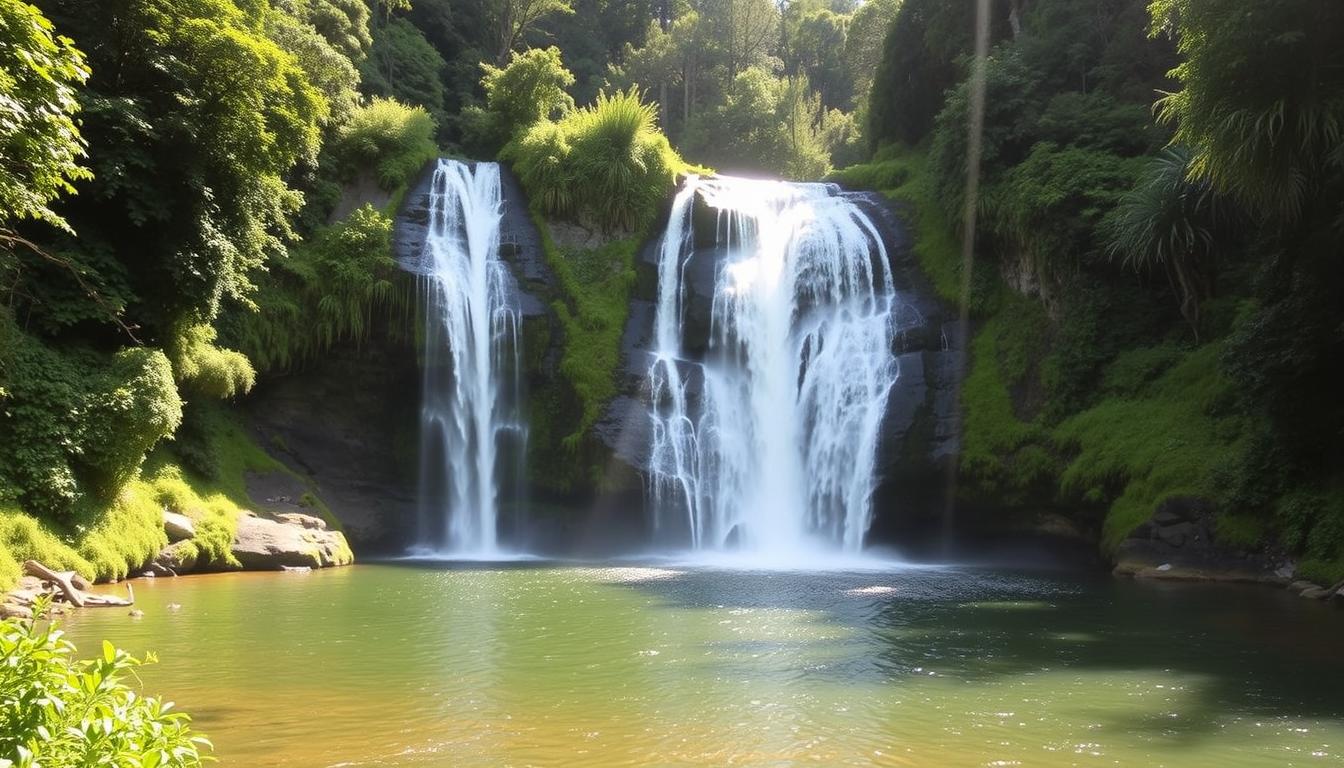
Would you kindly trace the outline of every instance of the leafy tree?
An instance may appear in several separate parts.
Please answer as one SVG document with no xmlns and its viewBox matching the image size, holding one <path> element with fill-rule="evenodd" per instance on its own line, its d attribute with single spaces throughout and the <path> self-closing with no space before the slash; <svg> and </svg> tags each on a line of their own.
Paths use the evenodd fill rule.
<svg viewBox="0 0 1344 768">
<path fill-rule="evenodd" d="M 490 18 L 495 32 L 495 66 L 504 67 L 508 61 L 510 54 L 522 44 L 527 34 L 544 18 L 557 14 L 570 14 L 574 12 L 572 0 L 487 0 Z"/>
<path fill-rule="evenodd" d="M 809 13 L 801 19 L 794 34 L 790 60 L 784 63 L 789 74 L 805 74 L 826 108 L 849 108 L 853 89 L 844 57 L 850 22 L 849 16 L 834 13 L 828 9 L 819 9 Z"/>
<path fill-rule="evenodd" d="M 369 29 L 370 11 L 366 0 L 277 0 L 273 4 L 275 9 L 313 27 L 332 47 L 352 62 L 361 61 L 369 52 L 372 42 Z"/>
<path fill-rule="evenodd" d="M 445 61 L 420 31 L 405 18 L 393 18 L 375 31 L 371 53 L 360 67 L 364 92 L 370 95 L 391 98 L 406 104 L 424 107 L 441 125 L 444 120 L 444 90 L 442 77 L 446 66 Z"/>
<path fill-rule="evenodd" d="M 483 63 L 484 74 L 481 84 L 486 94 L 486 110 L 476 118 L 476 141 L 496 150 L 519 132 L 542 120 L 552 120 L 574 108 L 574 101 L 566 89 L 575 84 L 575 77 L 562 63 L 560 50 L 554 46 L 544 49 L 531 49 L 524 53 L 513 53 L 507 66 L 502 68 Z"/>
<path fill-rule="evenodd" d="M 818 95 L 811 90 L 805 77 L 779 78 L 760 68 L 754 67 L 739 74 L 722 105 L 697 117 L 683 143 L 694 155 L 722 170 L 740 172 L 764 171 L 795 179 L 814 179 L 823 177 L 830 168 L 830 140 L 845 134 L 844 127 L 835 124 L 844 118 L 825 110 Z"/>
<path fill-rule="evenodd" d="M 780 9 L 770 0 L 700 0 L 698 14 L 708 26 L 707 42 L 712 53 L 726 69 L 726 83 L 730 83 L 742 72 L 754 66 L 772 69 L 777 66 L 777 60 L 771 61 L 779 39 Z"/>
<path fill-rule="evenodd" d="M 917 145 L 932 129 L 946 92 L 959 81 L 962 75 L 961 59 L 972 50 L 975 0 L 903 0 L 883 44 L 882 58 L 877 70 L 869 106 L 868 135 L 872 145 L 896 141 Z M 1003 37 L 1004 20 L 996 13 L 993 32 L 994 39 Z"/>
<path fill-rule="evenodd" d="M 881 60 L 884 40 L 900 5 L 899 0 L 867 0 L 855 10 L 850 20 L 845 41 L 843 60 L 848 69 L 852 88 L 851 98 L 860 113 L 866 112 L 875 74 Z"/>
<path fill-rule="evenodd" d="M 643 45 L 651 24 L 658 27 L 651 0 L 572 0 L 574 12 L 550 16 L 541 23 L 536 31 L 527 36 L 527 42 L 534 46 L 555 45 L 563 51 L 568 68 L 575 74 L 577 84 L 570 90 L 579 103 L 590 103 L 603 87 L 610 85 L 606 79 L 610 67 L 622 65 L 625 47 Z M 649 88 L 656 84 L 648 81 Z"/>
<path fill-rule="evenodd" d="M 63 218 L 48 206 L 59 194 L 74 192 L 73 182 L 89 178 L 89 171 L 80 164 L 86 148 L 73 117 L 78 110 L 77 88 L 85 82 L 89 73 L 83 55 L 69 39 L 56 34 L 51 23 L 34 7 L 18 0 L 0 0 L 0 158 L 0 226 L 20 219 L 39 219 L 58 226 L 66 226 Z"/>
<path fill-rule="evenodd" d="M 1241 199 L 1256 210 L 1292 221 L 1321 201 L 1333 207 L 1333 215 L 1344 217 L 1338 193 L 1344 179 L 1344 45 L 1344 5 L 1328 0 L 1268 0 L 1251 4 L 1234 0 L 1155 0 L 1152 5 L 1154 34 L 1175 33 L 1183 60 L 1174 72 L 1182 88 L 1160 101 L 1161 116 L 1176 125 L 1175 141 L 1191 149 L 1190 174 L 1210 179 L 1217 189 Z M 1322 195 L 1327 188 L 1336 194 Z"/>
<path fill-rule="evenodd" d="M 363 52 L 356 48 L 356 58 L 335 45 L 312 24 L 301 16 L 281 11 L 276 11 L 268 15 L 268 35 L 281 47 L 290 53 L 306 74 L 308 81 L 324 95 L 329 107 L 329 121 L 335 125 L 344 122 L 358 103 L 358 89 L 360 77 L 354 62 L 363 58 Z"/>
<path fill-rule="evenodd" d="M 42 3 L 58 26 L 87 47 L 92 74 L 81 97 L 94 179 L 60 209 L 82 237 L 61 244 L 61 251 L 86 270 L 110 261 L 118 265 L 108 271 L 129 285 L 128 315 L 149 331 L 148 341 L 168 332 L 186 315 L 209 320 L 225 296 L 245 300 L 252 289 L 250 275 L 270 254 L 279 252 L 289 232 L 288 218 L 301 201 L 284 180 L 295 163 L 315 159 L 321 121 L 328 116 L 328 105 L 296 60 L 263 34 L 268 10 L 264 5 L 216 0 L 134 0 L 90 4 L 74 0 L 52 0 Z"/>
</svg>

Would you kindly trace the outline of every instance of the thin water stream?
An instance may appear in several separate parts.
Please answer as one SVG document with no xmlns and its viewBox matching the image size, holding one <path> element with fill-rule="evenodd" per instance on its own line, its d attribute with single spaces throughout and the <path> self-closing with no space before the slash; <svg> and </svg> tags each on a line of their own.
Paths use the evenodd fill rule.
<svg viewBox="0 0 1344 768">
<path fill-rule="evenodd" d="M 500 255 L 501 183 L 498 164 L 440 159 L 434 171 L 429 202 L 429 225 L 424 247 L 426 305 L 421 430 L 421 510 L 417 549 L 482 555 L 498 552 L 499 465 L 503 437 L 516 435 L 515 450 L 523 453 L 527 430 L 521 419 L 518 375 L 519 315 L 513 279 Z"/>
</svg>

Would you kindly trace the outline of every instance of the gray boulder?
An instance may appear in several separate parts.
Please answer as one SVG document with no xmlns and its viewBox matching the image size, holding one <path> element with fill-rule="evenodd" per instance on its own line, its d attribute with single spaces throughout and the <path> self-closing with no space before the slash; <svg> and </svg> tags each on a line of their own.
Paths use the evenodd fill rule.
<svg viewBox="0 0 1344 768">
<path fill-rule="evenodd" d="M 163 512 L 163 520 L 164 530 L 170 543 L 175 543 L 195 538 L 196 532 L 192 520 L 185 515 L 168 511 L 166 508 Z"/>
<path fill-rule="evenodd" d="M 325 567 L 345 565 L 353 563 L 353 556 L 344 535 L 338 531 L 326 530 L 324 522 L 295 512 L 275 516 L 285 520 L 245 515 L 240 518 L 231 546 L 231 552 L 245 570 L 281 570 L 287 567 Z M 322 523 L 318 528 L 313 522 Z"/>
<path fill-rule="evenodd" d="M 194 541 L 188 540 L 181 540 L 173 543 L 164 548 L 154 559 L 153 565 L 179 575 L 183 575 L 194 571 L 199 563 L 199 555 L 198 548 Z"/>
</svg>

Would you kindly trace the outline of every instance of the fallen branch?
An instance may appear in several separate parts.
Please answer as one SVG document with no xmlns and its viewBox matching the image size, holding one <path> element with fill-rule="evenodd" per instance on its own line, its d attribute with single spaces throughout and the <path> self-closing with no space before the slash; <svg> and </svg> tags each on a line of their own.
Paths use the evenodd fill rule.
<svg viewBox="0 0 1344 768">
<path fill-rule="evenodd" d="M 131 586 L 127 584 L 129 598 L 121 598 L 87 592 L 80 588 L 77 584 L 88 585 L 86 581 L 73 571 L 56 571 L 34 560 L 28 560 L 23 564 L 25 573 L 42 579 L 58 588 L 65 600 L 78 607 L 104 607 L 127 606 L 134 604 L 134 595 Z"/>
</svg>

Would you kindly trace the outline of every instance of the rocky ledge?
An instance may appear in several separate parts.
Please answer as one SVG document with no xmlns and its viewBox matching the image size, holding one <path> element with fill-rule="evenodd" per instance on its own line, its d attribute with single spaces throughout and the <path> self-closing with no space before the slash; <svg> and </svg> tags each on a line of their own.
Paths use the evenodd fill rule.
<svg viewBox="0 0 1344 768">
<path fill-rule="evenodd" d="M 315 516 L 294 512 L 259 514 L 249 512 L 238 519 L 237 528 L 230 545 L 230 554 L 243 570 L 280 570 L 298 568 L 319 568 L 348 565 L 353 562 L 353 554 L 342 532 L 329 529 L 325 521 Z M 195 539 L 195 532 L 188 518 L 169 512 L 164 512 L 165 530 L 170 542 L 147 568 L 144 575 L 181 575 L 195 572 L 233 570 L 233 564 L 203 561 Z"/>
<path fill-rule="evenodd" d="M 1118 576 L 1145 579 L 1177 581 L 1201 581 L 1258 584 L 1287 589 L 1308 599 L 1328 600 L 1344 606 L 1344 581 L 1331 585 L 1319 584 L 1303 578 L 1297 573 L 1295 564 L 1283 553 L 1264 548 L 1250 550 L 1219 541 L 1210 507 L 1198 498 L 1175 498 L 1164 502 L 1149 520 L 1133 532 L 1116 550 L 1113 573 Z"/>
<path fill-rule="evenodd" d="M 133 576 L 156 577 L 234 570 L 306 570 L 352 564 L 354 558 L 343 532 L 329 529 L 325 521 L 315 516 L 294 512 L 271 513 L 264 515 L 249 512 L 239 518 L 230 547 L 233 562 L 218 562 L 204 556 L 198 543 L 196 525 L 190 517 L 164 510 L 164 531 L 169 543 L 152 561 L 132 571 Z M 48 593 L 56 600 L 75 605 L 128 606 L 134 603 L 134 590 L 127 589 L 128 598 L 111 598 L 85 591 L 92 586 L 73 572 L 56 572 L 30 560 L 25 566 L 27 573 L 11 591 L 0 595 L 0 618 L 19 617 L 31 618 L 33 602 Z M 64 607 L 63 602 L 54 602 L 51 609 L 59 611 Z"/>
</svg>

